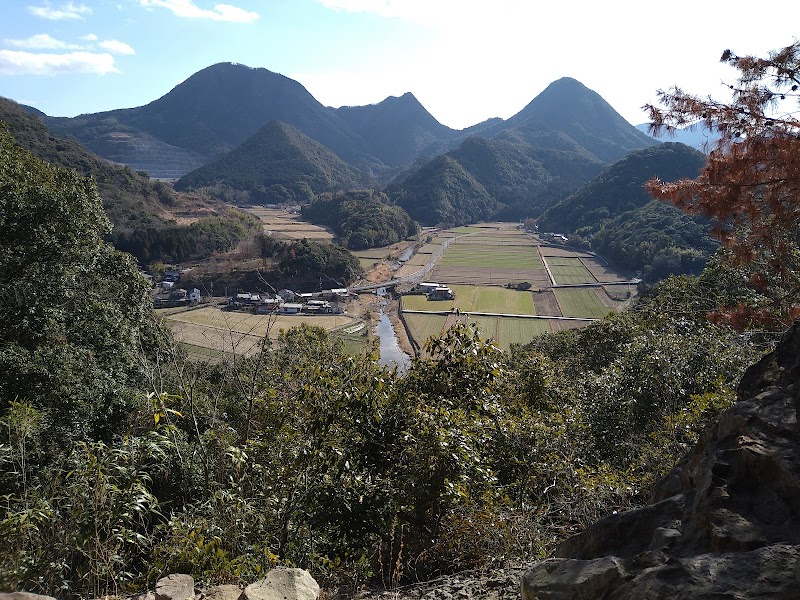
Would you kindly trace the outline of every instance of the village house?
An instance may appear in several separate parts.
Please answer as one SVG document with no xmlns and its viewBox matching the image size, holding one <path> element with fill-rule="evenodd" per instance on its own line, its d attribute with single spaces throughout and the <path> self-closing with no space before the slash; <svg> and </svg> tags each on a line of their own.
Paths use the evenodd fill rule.
<svg viewBox="0 0 800 600">
<path fill-rule="evenodd" d="M 434 301 L 441 300 L 451 300 L 455 298 L 451 288 L 444 286 L 436 287 L 436 288 L 429 292 L 427 298 Z"/>
</svg>

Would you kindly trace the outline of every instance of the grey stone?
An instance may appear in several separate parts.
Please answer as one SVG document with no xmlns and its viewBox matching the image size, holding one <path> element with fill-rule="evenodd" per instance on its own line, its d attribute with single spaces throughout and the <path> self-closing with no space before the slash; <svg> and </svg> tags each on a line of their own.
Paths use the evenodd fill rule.
<svg viewBox="0 0 800 600">
<path fill-rule="evenodd" d="M 654 488 L 651 505 L 602 519 L 583 532 L 564 541 L 556 550 L 558 558 L 535 565 L 522 579 L 523 600 L 601 599 L 606 600 L 658 600 L 665 598 L 708 600 L 792 599 L 800 597 L 800 434 L 797 415 L 800 392 L 800 324 L 796 324 L 771 353 L 747 370 L 738 387 L 738 401 L 703 432 L 693 450 Z M 604 560 L 619 561 L 617 575 Z M 596 590 L 590 581 L 600 582 Z"/>
<path fill-rule="evenodd" d="M 243 600 L 316 600 L 320 592 L 319 585 L 306 570 L 280 567 L 267 572 L 266 577 L 246 587 L 244 591 Z"/>
<path fill-rule="evenodd" d="M 155 591 L 155 600 L 194 600 L 195 595 L 194 588 L 194 581 L 191 575 L 183 574 L 172 574 L 157 581 Z"/>
<path fill-rule="evenodd" d="M 549 559 L 535 564 L 522 576 L 521 593 L 522 600 L 593 600 L 602 598 L 615 586 L 622 582 L 625 572 L 622 561 L 614 557 L 605 557 L 600 559 L 588 560 L 566 559 Z"/>
<path fill-rule="evenodd" d="M 214 586 L 203 590 L 203 600 L 239 600 L 243 593 L 239 587 L 235 585 L 220 585 L 218 586 Z"/>
<path fill-rule="evenodd" d="M 50 596 L 42 595 L 26 592 L 18 591 L 20 592 L 0 592 L 0 600 L 56 600 Z"/>
</svg>

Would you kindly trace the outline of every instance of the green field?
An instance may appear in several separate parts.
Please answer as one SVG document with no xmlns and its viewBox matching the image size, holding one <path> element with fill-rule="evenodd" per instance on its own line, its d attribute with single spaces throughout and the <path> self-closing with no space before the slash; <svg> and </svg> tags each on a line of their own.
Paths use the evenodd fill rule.
<svg viewBox="0 0 800 600">
<path fill-rule="evenodd" d="M 526 344 L 535 336 L 551 331 L 549 321 L 544 319 L 536 319 L 505 317 L 490 317 L 469 315 L 467 322 L 478 326 L 479 332 L 484 339 L 493 339 L 500 349 L 508 350 L 511 344 Z M 408 326 L 409 332 L 421 347 L 429 337 L 440 335 L 448 317 L 439 315 L 410 314 L 406 313 L 403 316 Z"/>
<path fill-rule="evenodd" d="M 441 332 L 447 318 L 446 316 L 440 315 L 414 314 L 404 314 L 403 319 L 407 324 L 409 332 L 415 341 L 422 347 L 428 338 L 434 336 L 438 336 Z"/>
<path fill-rule="evenodd" d="M 603 305 L 593 288 L 572 288 L 568 289 L 560 288 L 556 288 L 554 291 L 562 312 L 565 317 L 601 318 L 614 311 Z"/>
<path fill-rule="evenodd" d="M 595 283 L 597 281 L 591 273 L 581 262 L 579 258 L 563 257 L 547 257 L 546 261 L 551 273 L 555 279 L 557 284 L 565 285 L 570 284 Z"/>
<path fill-rule="evenodd" d="M 427 243 L 417 250 L 417 254 L 432 254 L 436 252 L 440 249 L 441 245 L 442 244 Z"/>
<path fill-rule="evenodd" d="M 534 247 L 476 245 L 461 245 L 455 244 L 449 246 L 441 259 L 437 264 L 443 266 L 460 266 L 480 268 L 540 269 L 545 267 Z"/>
<path fill-rule="evenodd" d="M 480 312 L 510 314 L 536 314 L 532 294 L 526 291 L 511 290 L 499 287 L 458 285 L 452 285 L 451 288 L 455 294 L 455 300 L 447 301 L 429 301 L 424 295 L 408 295 L 403 297 L 403 310 L 440 311 L 450 311 L 456 307 L 463 312 Z"/>
<path fill-rule="evenodd" d="M 360 265 L 365 270 L 370 268 L 382 260 L 378 258 L 373 258 L 357 257 Z"/>
</svg>

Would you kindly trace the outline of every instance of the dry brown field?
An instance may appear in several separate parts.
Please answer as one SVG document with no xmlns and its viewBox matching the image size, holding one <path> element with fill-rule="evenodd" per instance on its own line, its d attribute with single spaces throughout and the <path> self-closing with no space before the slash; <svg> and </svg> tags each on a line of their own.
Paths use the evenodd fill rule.
<svg viewBox="0 0 800 600">
<path fill-rule="evenodd" d="M 566 248 L 554 246 L 540 245 L 539 248 L 539 252 L 542 257 L 569 257 L 590 258 L 593 256 L 585 252 L 572 250 Z"/>
<path fill-rule="evenodd" d="M 459 266 L 441 266 L 437 265 L 425 279 L 436 283 L 483 285 L 504 285 L 508 283 L 517 283 L 528 282 L 534 287 L 546 286 L 550 284 L 546 269 L 540 269 L 479 268 Z"/>
<path fill-rule="evenodd" d="M 554 293 L 550 290 L 542 290 L 544 291 L 533 292 L 533 297 L 536 314 L 544 316 L 554 316 L 561 317 L 562 313 Z"/>
<path fill-rule="evenodd" d="M 243 355 L 251 355 L 258 352 L 260 343 L 268 333 L 271 339 L 276 339 L 281 330 L 286 330 L 304 323 L 322 327 L 329 331 L 355 324 L 359 320 L 347 315 L 257 315 L 232 311 L 224 311 L 217 307 L 204 307 L 199 309 L 182 312 L 164 316 L 165 321 L 171 328 L 176 338 L 180 342 L 213 350 Z"/>
<path fill-rule="evenodd" d="M 584 321 L 575 320 L 559 319 L 553 319 L 549 321 L 553 332 L 563 331 L 573 329 L 578 329 L 586 326 L 588 322 Z"/>
<path fill-rule="evenodd" d="M 262 223 L 265 230 L 278 239 L 296 240 L 305 238 L 330 241 L 334 236 L 330 231 L 322 227 L 308 223 L 302 220 L 299 212 L 294 212 L 281 208 L 254 207 L 243 209 L 257 217 Z"/>
<path fill-rule="evenodd" d="M 625 281 L 626 279 L 603 264 L 595 258 L 585 258 L 581 257 L 581 262 L 598 281 L 603 282 L 616 282 Z"/>
</svg>

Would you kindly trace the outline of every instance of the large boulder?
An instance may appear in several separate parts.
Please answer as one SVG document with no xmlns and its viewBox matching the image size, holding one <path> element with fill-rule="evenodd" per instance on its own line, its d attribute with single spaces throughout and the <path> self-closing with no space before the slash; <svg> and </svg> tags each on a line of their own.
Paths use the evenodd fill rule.
<svg viewBox="0 0 800 600">
<path fill-rule="evenodd" d="M 605 518 L 585 531 L 564 541 L 556 550 L 556 558 L 537 564 L 523 578 L 524 600 L 567 599 L 652 600 L 667 598 L 719 599 L 800 598 L 800 433 L 797 420 L 797 405 L 800 398 L 800 325 L 789 331 L 777 348 L 746 372 L 739 386 L 737 404 L 723 413 L 703 434 L 693 450 L 655 489 L 650 506 Z"/>
<path fill-rule="evenodd" d="M 195 596 L 194 585 L 194 580 L 190 575 L 184 574 L 172 574 L 157 581 L 155 591 L 155 600 L 194 600 Z"/>
<path fill-rule="evenodd" d="M 279 567 L 269 571 L 266 577 L 249 585 L 245 588 L 242 600 L 317 600 L 320 592 L 319 586 L 312 576 L 306 571 L 302 569 Z"/>
</svg>

